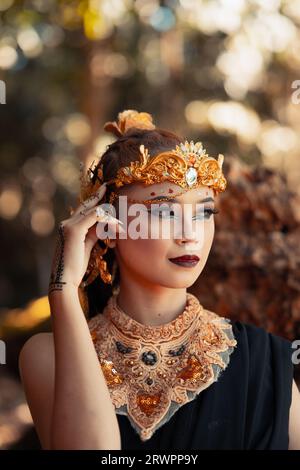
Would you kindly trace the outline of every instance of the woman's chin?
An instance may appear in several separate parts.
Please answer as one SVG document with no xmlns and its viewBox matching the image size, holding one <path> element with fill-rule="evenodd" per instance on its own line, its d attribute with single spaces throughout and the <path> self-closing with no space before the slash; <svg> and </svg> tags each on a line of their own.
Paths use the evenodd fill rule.
<svg viewBox="0 0 300 470">
<path fill-rule="evenodd" d="M 177 289 L 187 288 L 193 285 L 199 276 L 200 274 L 193 272 L 195 273 L 181 273 L 183 272 L 178 273 L 174 273 L 174 271 L 173 270 L 166 278 L 166 282 L 162 282 L 160 283 L 166 287 Z"/>
</svg>

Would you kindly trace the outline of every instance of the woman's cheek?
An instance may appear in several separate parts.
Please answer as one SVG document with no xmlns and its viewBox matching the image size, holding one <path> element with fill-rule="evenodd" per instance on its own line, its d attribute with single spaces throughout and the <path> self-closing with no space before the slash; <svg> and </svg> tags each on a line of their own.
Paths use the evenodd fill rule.
<svg viewBox="0 0 300 470">
<path fill-rule="evenodd" d="M 146 266 L 151 265 L 152 267 L 157 266 L 162 263 L 163 257 L 167 256 L 165 245 L 168 240 L 159 240 L 145 239 L 139 238 L 134 240 L 129 238 L 125 240 L 118 240 L 117 246 L 117 250 L 123 262 L 129 265 L 134 266 L 139 270 L 143 270 Z"/>
<path fill-rule="evenodd" d="M 206 228 L 205 229 L 205 240 L 204 249 L 207 254 L 208 255 L 212 245 L 214 236 L 215 228 L 214 220 L 210 221 L 209 221 Z"/>
</svg>

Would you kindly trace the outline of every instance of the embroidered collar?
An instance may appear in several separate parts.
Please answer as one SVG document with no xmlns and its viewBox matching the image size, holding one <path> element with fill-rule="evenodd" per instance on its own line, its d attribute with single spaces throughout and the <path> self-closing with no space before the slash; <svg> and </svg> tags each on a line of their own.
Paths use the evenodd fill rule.
<svg viewBox="0 0 300 470">
<path fill-rule="evenodd" d="M 158 428 L 168 421 L 180 407 L 192 400 L 201 392 L 217 380 L 220 374 L 227 366 L 232 352 L 237 343 L 233 335 L 230 320 L 203 308 L 196 296 L 188 292 L 185 310 L 171 322 L 157 326 L 149 326 L 141 324 L 126 314 L 117 304 L 117 295 L 112 295 L 103 311 L 87 321 L 104 376 L 117 414 L 126 415 L 142 441 L 148 440 Z"/>
</svg>

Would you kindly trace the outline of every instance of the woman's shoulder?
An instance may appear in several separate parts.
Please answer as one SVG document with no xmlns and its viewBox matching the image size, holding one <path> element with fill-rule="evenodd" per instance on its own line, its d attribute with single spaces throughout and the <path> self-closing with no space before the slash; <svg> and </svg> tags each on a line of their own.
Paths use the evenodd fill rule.
<svg viewBox="0 0 300 470">
<path fill-rule="evenodd" d="M 238 376 L 239 385 L 241 392 L 247 398 L 246 414 L 247 443 L 246 448 L 263 449 L 287 448 L 289 413 L 291 402 L 294 371 L 292 342 L 284 337 L 270 332 L 265 328 L 241 321 L 232 321 L 232 330 L 237 342 L 236 355 L 233 359 L 231 377 Z"/>
<path fill-rule="evenodd" d="M 257 352 L 261 351 L 261 348 L 266 349 L 267 347 L 271 347 L 277 349 L 284 349 L 292 352 L 292 342 L 288 339 L 284 337 L 274 333 L 270 332 L 263 327 L 252 324 L 238 320 L 229 320 L 232 327 L 232 331 L 240 347 L 244 346 L 253 352 Z"/>
<path fill-rule="evenodd" d="M 260 376 L 263 381 L 269 380 L 274 382 L 283 380 L 290 383 L 293 377 L 294 373 L 293 357 L 294 351 L 292 342 L 286 338 L 268 331 L 265 328 L 241 321 L 231 321 L 232 328 L 232 332 L 237 342 L 235 361 L 244 369 L 248 371 L 248 378 L 250 382 L 257 383 Z"/>
</svg>

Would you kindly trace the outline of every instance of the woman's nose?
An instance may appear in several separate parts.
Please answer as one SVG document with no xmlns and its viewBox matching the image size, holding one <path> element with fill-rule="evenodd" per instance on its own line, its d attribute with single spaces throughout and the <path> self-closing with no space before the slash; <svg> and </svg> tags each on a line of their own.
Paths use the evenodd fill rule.
<svg viewBox="0 0 300 470">
<path fill-rule="evenodd" d="M 179 226 L 177 231 L 175 234 L 175 240 L 177 244 L 186 246 L 186 249 L 194 249 L 198 250 L 202 247 L 204 240 L 204 224 L 202 223 L 193 224 L 192 220 L 186 217 L 183 224 Z"/>
</svg>

